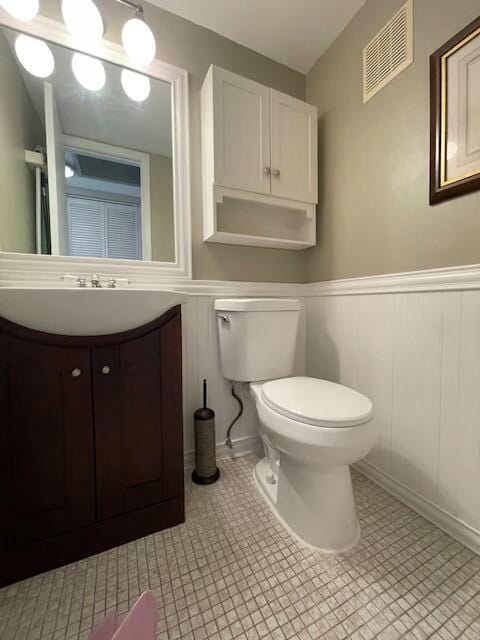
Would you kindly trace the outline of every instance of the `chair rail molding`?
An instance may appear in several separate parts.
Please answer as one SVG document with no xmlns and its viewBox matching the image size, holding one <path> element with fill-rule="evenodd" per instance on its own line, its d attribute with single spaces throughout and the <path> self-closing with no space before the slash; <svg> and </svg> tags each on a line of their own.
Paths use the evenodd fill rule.
<svg viewBox="0 0 480 640">
<path fill-rule="evenodd" d="M 133 286 L 156 289 L 174 286 L 180 290 L 197 295 L 205 295 L 292 296 L 306 298 L 358 295 L 480 289 L 480 264 L 466 265 L 426 270 L 308 283 L 281 283 L 210 280 L 196 280 L 178 273 L 174 262 L 169 271 L 169 263 L 141 262 L 126 260 L 109 260 L 90 258 L 74 258 L 66 256 L 41 256 L 0 251 L 0 287 L 29 286 L 35 288 L 49 286 L 65 287 L 60 277 L 67 273 L 86 275 L 93 273 L 129 278 Z"/>
<path fill-rule="evenodd" d="M 480 289 L 480 264 L 458 266 L 369 276 L 310 283 L 303 286 L 303 295 L 309 297 L 335 296 L 417 292 Z"/>
</svg>

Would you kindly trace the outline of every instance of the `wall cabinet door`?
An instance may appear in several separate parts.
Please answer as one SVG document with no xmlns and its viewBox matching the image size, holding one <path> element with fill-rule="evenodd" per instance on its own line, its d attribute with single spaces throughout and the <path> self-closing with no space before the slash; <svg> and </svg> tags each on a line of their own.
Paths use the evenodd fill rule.
<svg viewBox="0 0 480 640">
<path fill-rule="evenodd" d="M 272 195 L 284 198 L 306 202 L 317 202 L 318 198 L 317 155 L 317 112 L 316 108 L 301 101 L 271 89 L 271 168 L 272 172 L 271 191 Z"/>
<path fill-rule="evenodd" d="M 3 473 L 0 488 L 2 546 L 8 549 L 46 538 L 90 524 L 94 519 L 94 486 L 93 443 L 91 401 L 90 350 L 81 348 L 64 348 L 44 345 L 0 335 L 0 403 L 2 416 L 0 423 L 0 467 Z"/>
<path fill-rule="evenodd" d="M 264 194 L 270 193 L 270 138 L 269 89 L 255 82 L 219 68 L 213 67 L 213 103 L 215 178 L 215 183 L 222 186 L 241 189 Z"/>
<path fill-rule="evenodd" d="M 183 455 L 182 439 L 178 436 L 182 428 L 181 393 L 181 339 L 180 316 L 177 315 L 159 329 L 141 337 L 118 345 L 95 348 L 93 352 L 93 378 L 95 425 L 97 496 L 98 519 L 104 519 L 154 504 L 175 496 L 182 485 Z"/>
</svg>

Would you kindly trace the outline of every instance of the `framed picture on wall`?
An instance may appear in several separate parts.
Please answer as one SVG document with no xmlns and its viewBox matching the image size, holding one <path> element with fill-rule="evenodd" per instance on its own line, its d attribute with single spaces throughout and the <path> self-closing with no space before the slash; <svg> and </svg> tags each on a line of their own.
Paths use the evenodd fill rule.
<svg viewBox="0 0 480 640">
<path fill-rule="evenodd" d="M 480 189 L 480 16 L 436 51 L 430 58 L 431 86 L 431 138 L 430 161 L 430 204 L 435 204 L 450 198 L 466 194 Z"/>
</svg>

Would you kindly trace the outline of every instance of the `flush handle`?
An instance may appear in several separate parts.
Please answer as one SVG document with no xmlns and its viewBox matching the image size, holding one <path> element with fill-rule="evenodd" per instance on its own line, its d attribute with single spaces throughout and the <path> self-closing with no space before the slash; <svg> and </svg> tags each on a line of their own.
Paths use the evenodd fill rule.
<svg viewBox="0 0 480 640">
<path fill-rule="evenodd" d="M 218 317 L 217 318 L 221 320 L 222 322 L 227 324 L 230 323 L 230 317 L 227 315 L 220 314 L 216 316 Z"/>
</svg>

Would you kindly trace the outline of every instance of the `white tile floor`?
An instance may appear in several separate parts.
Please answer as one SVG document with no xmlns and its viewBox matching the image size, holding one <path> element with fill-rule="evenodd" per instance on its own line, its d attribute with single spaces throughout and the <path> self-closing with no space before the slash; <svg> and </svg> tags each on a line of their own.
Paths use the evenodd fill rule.
<svg viewBox="0 0 480 640">
<path fill-rule="evenodd" d="M 252 473 L 255 459 L 251 457 L 221 463 L 222 480 L 209 487 L 187 487 L 187 522 L 183 525 L 0 590 L 0 640 L 78 640 L 87 638 L 93 623 L 113 607 L 123 611 L 148 586 L 157 594 L 160 613 L 159 640 L 196 640 L 319 639 L 392 640 L 399 638 L 480 639 L 480 558 L 456 542 L 358 473 L 353 476 L 363 539 L 353 551 L 337 557 L 326 556 L 301 547 L 279 525 L 254 487 Z"/>
</svg>

